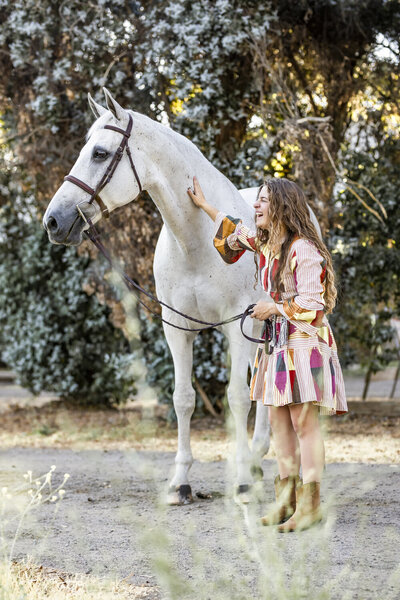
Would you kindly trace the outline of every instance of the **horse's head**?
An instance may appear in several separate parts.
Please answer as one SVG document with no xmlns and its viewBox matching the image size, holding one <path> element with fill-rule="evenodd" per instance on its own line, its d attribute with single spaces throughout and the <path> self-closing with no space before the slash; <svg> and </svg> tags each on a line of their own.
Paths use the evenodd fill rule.
<svg viewBox="0 0 400 600">
<path fill-rule="evenodd" d="M 68 245 L 80 245 L 83 231 L 88 228 L 87 218 L 95 223 L 114 209 L 128 203 L 137 197 L 141 190 L 141 183 L 138 175 L 142 162 L 137 147 L 130 156 L 129 142 L 132 125 L 132 115 L 118 104 L 112 97 L 108 90 L 104 89 L 108 109 L 96 103 L 89 94 L 89 104 L 96 117 L 96 121 L 89 131 L 86 143 L 82 149 L 69 175 L 53 197 L 44 215 L 43 224 L 52 243 Z"/>
</svg>

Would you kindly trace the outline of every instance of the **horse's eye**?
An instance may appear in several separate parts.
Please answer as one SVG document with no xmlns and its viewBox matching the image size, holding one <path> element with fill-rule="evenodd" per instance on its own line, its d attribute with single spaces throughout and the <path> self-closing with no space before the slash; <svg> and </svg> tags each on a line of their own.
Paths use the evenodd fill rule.
<svg viewBox="0 0 400 600">
<path fill-rule="evenodd" d="M 92 155 L 93 159 L 99 161 L 105 160 L 108 156 L 109 154 L 106 150 L 99 148 L 95 148 Z"/>
</svg>

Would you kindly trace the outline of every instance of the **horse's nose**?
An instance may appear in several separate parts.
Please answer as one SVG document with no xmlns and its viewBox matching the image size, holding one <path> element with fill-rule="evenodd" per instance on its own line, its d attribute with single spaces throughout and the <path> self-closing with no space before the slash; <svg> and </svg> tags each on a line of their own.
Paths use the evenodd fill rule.
<svg viewBox="0 0 400 600">
<path fill-rule="evenodd" d="M 58 229 L 58 224 L 56 218 L 50 215 L 48 218 L 46 224 L 45 222 L 45 227 L 47 231 L 53 234 L 57 233 Z"/>
</svg>

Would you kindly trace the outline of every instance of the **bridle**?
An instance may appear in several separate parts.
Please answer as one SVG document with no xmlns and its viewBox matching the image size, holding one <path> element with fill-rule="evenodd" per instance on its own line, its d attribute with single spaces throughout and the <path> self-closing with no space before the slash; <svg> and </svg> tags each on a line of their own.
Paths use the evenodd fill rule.
<svg viewBox="0 0 400 600">
<path fill-rule="evenodd" d="M 63 181 L 68 181 L 76 185 L 90 195 L 89 205 L 95 200 L 99 206 L 103 217 L 109 219 L 109 211 L 99 195 L 102 190 L 111 180 L 116 170 L 124 152 L 126 150 L 130 163 L 133 172 L 139 187 L 139 192 L 142 192 L 142 186 L 134 164 L 128 142 L 131 134 L 133 122 L 131 114 L 130 116 L 126 130 L 110 125 L 105 125 L 104 129 L 112 130 L 122 134 L 123 137 L 119 146 L 114 154 L 110 163 L 95 189 L 92 188 L 87 184 L 75 176 L 69 175 L 65 176 Z M 86 219 L 78 204 L 77 206 L 78 211 L 83 219 L 86 221 Z"/>
<path fill-rule="evenodd" d="M 99 251 L 106 259 L 112 268 L 118 271 L 129 290 L 142 293 L 152 300 L 167 308 L 177 314 L 191 321 L 206 326 L 198 328 L 188 328 L 180 326 L 166 320 L 144 303 L 140 296 L 136 294 L 138 300 L 147 310 L 165 323 L 177 329 L 185 331 L 198 332 L 233 322 L 240 319 L 241 332 L 246 339 L 256 343 L 265 343 L 267 353 L 272 353 L 272 345 L 266 346 L 272 339 L 272 325 L 274 319 L 265 321 L 265 338 L 260 339 L 251 337 L 244 333 L 243 328 L 244 322 L 254 308 L 255 304 L 250 305 L 245 311 L 226 320 L 216 323 L 207 322 L 189 316 L 168 305 L 149 292 L 143 289 L 114 263 L 109 253 L 100 240 L 100 236 L 90 218 L 86 216 L 80 206 L 83 202 L 76 205 L 79 215 L 88 226 L 85 233 Z M 126 130 L 107 124 L 104 128 L 120 133 L 123 137 L 106 170 L 95 189 L 73 175 L 68 175 L 63 179 L 72 183 L 90 195 L 88 203 L 92 204 L 94 199 L 99 206 L 103 217 L 109 219 L 109 211 L 99 195 L 105 186 L 111 181 L 125 150 L 126 150 L 130 163 L 133 172 L 139 187 L 139 194 L 143 189 L 137 171 L 134 164 L 128 142 L 132 131 L 133 120 L 130 114 Z"/>
</svg>

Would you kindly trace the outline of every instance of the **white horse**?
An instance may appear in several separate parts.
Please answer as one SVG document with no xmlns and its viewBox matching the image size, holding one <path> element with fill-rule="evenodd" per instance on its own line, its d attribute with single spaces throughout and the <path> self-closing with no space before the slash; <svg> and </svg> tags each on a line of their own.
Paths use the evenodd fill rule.
<svg viewBox="0 0 400 600">
<path fill-rule="evenodd" d="M 70 180 L 63 183 L 48 206 L 43 221 L 51 242 L 69 245 L 79 245 L 87 225 L 77 212 L 78 203 L 95 223 L 102 218 L 102 208 L 111 211 L 134 200 L 140 192 L 140 186 L 148 192 L 161 213 L 164 224 L 157 243 L 154 260 L 154 271 L 157 295 L 161 300 L 190 316 L 209 322 L 219 322 L 241 312 L 265 294 L 261 289 L 253 290 L 255 264 L 250 252 L 234 265 L 226 265 L 213 247 L 213 225 L 209 218 L 193 204 L 186 192 L 196 175 L 205 194 L 220 211 L 242 218 L 249 227 L 254 221 L 254 210 L 249 199 L 255 200 L 255 190 L 245 190 L 246 202 L 233 184 L 206 159 L 194 144 L 183 136 L 144 115 L 123 109 L 105 88 L 107 109 L 98 104 L 89 96 L 89 103 L 97 119 L 88 133 L 87 141 L 69 175 L 95 189 L 124 136 L 108 126 L 126 130 L 132 120 L 132 133 L 127 143 L 132 159 L 124 152 L 115 173 L 90 205 L 88 190 Z M 228 388 L 228 401 L 235 421 L 238 496 L 246 500 L 247 491 L 253 482 L 253 473 L 260 473 L 261 460 L 269 447 L 269 427 L 266 408 L 258 402 L 255 428 L 250 452 L 247 436 L 247 421 L 250 404 L 247 380 L 249 362 L 254 357 L 255 345 L 243 338 L 237 321 L 218 328 L 227 336 L 231 360 L 231 370 Z M 175 385 L 173 400 L 178 422 L 178 449 L 175 461 L 175 472 L 170 483 L 168 501 L 177 504 L 190 502 L 192 498 L 188 475 L 193 459 L 190 444 L 190 421 L 195 405 L 195 392 L 192 386 L 192 346 L 196 333 L 181 331 L 164 324 L 164 331 L 173 358 L 175 373 Z M 163 306 L 162 317 L 180 326 L 192 328 L 200 326 L 176 315 Z M 260 323 L 252 321 L 253 335 L 258 337 Z"/>
</svg>

